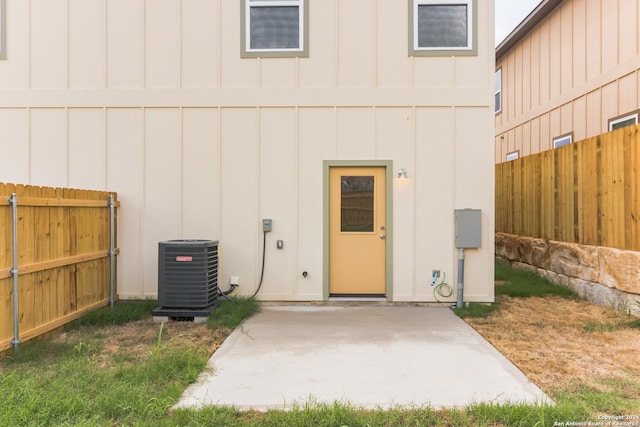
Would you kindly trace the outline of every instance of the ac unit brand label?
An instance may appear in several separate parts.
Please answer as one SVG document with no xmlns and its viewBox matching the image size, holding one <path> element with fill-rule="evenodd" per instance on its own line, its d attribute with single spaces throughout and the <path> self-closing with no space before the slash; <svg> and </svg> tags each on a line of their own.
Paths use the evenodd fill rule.
<svg viewBox="0 0 640 427">
<path fill-rule="evenodd" d="M 176 256 L 176 261 L 179 262 L 192 262 L 193 260 L 192 256 Z"/>
</svg>

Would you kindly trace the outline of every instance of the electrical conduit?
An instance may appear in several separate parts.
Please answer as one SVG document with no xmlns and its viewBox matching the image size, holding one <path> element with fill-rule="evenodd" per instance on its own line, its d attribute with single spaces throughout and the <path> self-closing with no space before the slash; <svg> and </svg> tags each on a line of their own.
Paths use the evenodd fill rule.
<svg viewBox="0 0 640 427">
<path fill-rule="evenodd" d="M 463 302 L 464 280 L 464 248 L 458 248 L 458 270 L 457 293 L 457 301 L 456 308 L 463 308 Z"/>
</svg>

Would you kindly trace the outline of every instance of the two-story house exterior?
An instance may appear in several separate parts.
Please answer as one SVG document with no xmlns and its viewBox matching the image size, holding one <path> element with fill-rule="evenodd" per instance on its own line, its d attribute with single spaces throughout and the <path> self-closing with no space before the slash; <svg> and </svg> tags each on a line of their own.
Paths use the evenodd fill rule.
<svg viewBox="0 0 640 427">
<path fill-rule="evenodd" d="M 493 1 L 489 0 L 47 0 L 1 0 L 4 21 L 0 65 L 0 127 L 1 131 L 0 182 L 115 190 L 120 202 L 118 232 L 118 291 L 121 298 L 156 297 L 158 279 L 158 242 L 174 239 L 209 239 L 219 241 L 221 289 L 227 289 L 233 276 L 239 279 L 238 293 L 248 295 L 257 289 L 265 256 L 264 278 L 258 297 L 264 300 L 302 301 L 325 300 L 335 296 L 371 296 L 392 301 L 456 301 L 455 210 L 469 208 L 481 210 L 481 248 L 467 250 L 464 300 L 493 302 L 494 218 Z M 454 289 L 451 297 L 434 296 L 433 269 L 441 272 L 436 284 L 445 280 Z M 272 219 L 271 231 L 264 236 L 262 219 Z"/>
</svg>

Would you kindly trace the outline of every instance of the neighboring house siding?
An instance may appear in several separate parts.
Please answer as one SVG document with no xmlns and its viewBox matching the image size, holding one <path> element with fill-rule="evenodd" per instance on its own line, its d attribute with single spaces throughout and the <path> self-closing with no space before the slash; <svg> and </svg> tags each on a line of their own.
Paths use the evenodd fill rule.
<svg viewBox="0 0 640 427">
<path fill-rule="evenodd" d="M 407 52 L 408 2 L 393 0 L 310 1 L 309 20 L 309 58 L 240 58 L 240 2 L 221 0 L 8 0 L 7 60 L 0 61 L 0 128 L 3 132 L 0 181 L 39 185 L 107 189 L 120 194 L 118 280 L 120 295 L 126 298 L 155 296 L 157 289 L 157 243 L 167 239 L 200 238 L 220 240 L 221 288 L 227 289 L 230 275 L 240 275 L 240 292 L 251 293 L 259 277 L 262 248 L 261 218 L 272 218 L 274 230 L 268 239 L 283 239 L 284 251 L 268 241 L 263 300 L 317 300 L 323 297 L 323 160 L 392 160 L 394 169 L 407 168 L 411 179 L 393 184 L 394 236 L 393 300 L 432 300 L 431 269 L 446 270 L 448 283 L 455 283 L 456 260 L 453 223 L 453 209 L 469 207 L 483 209 L 483 248 L 468 253 L 465 296 L 471 301 L 493 301 L 493 122 L 493 1 L 478 1 L 478 56 L 410 57 Z"/>
<path fill-rule="evenodd" d="M 640 50 L 639 39 L 640 2 L 636 0 L 563 0 L 517 43 L 497 58 L 495 69 L 502 69 L 502 111 L 495 116 L 496 132 L 495 159 L 497 163 L 505 161 L 507 153 L 519 150 L 521 156 L 551 149 L 553 139 L 572 132 L 574 142 L 609 131 L 608 121 L 639 109 Z"/>
</svg>

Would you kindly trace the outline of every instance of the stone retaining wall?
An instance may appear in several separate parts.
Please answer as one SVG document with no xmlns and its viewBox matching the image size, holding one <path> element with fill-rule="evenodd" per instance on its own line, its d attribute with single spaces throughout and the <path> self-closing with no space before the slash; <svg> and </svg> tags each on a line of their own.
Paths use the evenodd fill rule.
<svg viewBox="0 0 640 427">
<path fill-rule="evenodd" d="M 515 267 L 534 270 L 554 283 L 568 287 L 582 297 L 597 304 L 617 308 L 628 307 L 636 316 L 640 315 L 640 252 L 562 242 L 501 233 L 495 233 L 495 251 L 497 256 L 511 262 Z"/>
</svg>

